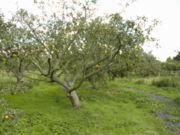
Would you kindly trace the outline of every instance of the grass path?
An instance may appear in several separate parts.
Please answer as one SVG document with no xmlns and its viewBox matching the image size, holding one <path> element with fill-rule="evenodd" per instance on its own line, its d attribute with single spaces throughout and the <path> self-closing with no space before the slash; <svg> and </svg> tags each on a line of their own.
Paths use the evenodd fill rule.
<svg viewBox="0 0 180 135">
<path fill-rule="evenodd" d="M 165 120 L 165 126 L 166 126 L 171 130 L 174 135 L 179 135 L 180 133 L 180 122 L 176 122 L 168 121 L 170 119 L 179 119 L 179 117 L 175 115 L 171 115 L 167 112 L 177 105 L 176 101 L 173 100 L 164 96 L 160 95 L 145 91 L 146 90 L 131 88 L 123 87 L 124 89 L 129 90 L 133 90 L 137 92 L 145 94 L 147 96 L 152 99 L 162 101 L 165 103 L 165 106 L 160 113 L 155 114 L 155 116 L 163 120 L 164 122 Z"/>
</svg>

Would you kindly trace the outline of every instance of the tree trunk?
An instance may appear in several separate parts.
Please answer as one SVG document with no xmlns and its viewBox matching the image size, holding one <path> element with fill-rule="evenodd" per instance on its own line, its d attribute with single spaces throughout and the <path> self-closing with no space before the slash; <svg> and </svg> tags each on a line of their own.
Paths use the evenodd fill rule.
<svg viewBox="0 0 180 135">
<path fill-rule="evenodd" d="M 79 98 L 75 90 L 70 92 L 67 90 L 69 90 L 73 87 L 73 83 L 70 83 L 66 84 L 68 83 L 64 81 L 59 79 L 55 74 L 55 72 L 52 72 L 52 77 L 53 81 L 61 85 L 62 87 L 63 85 L 63 87 L 68 94 L 68 98 L 70 99 L 71 103 L 74 107 L 78 107 L 81 106 Z"/>
<path fill-rule="evenodd" d="M 21 75 L 17 75 L 16 78 L 17 85 L 18 84 L 22 82 L 22 78 Z"/>
<path fill-rule="evenodd" d="M 71 92 L 70 92 L 68 96 L 70 100 L 72 105 L 75 107 L 80 107 L 81 106 L 79 98 L 76 92 L 77 91 L 73 91 Z"/>
</svg>

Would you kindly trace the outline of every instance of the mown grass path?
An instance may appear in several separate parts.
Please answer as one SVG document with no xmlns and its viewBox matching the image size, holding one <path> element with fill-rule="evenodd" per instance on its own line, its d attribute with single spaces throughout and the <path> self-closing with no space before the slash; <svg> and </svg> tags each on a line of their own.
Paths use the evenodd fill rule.
<svg viewBox="0 0 180 135">
<path fill-rule="evenodd" d="M 166 126 L 171 130 L 174 135 L 179 135 L 180 133 L 180 122 L 173 122 L 168 120 L 173 119 L 179 119 L 178 116 L 174 115 L 171 115 L 168 113 L 169 111 L 170 110 L 175 106 L 177 105 L 176 101 L 173 100 L 164 96 L 155 94 L 153 93 L 148 92 L 144 90 L 139 89 L 131 88 L 124 87 L 124 89 L 129 90 L 133 90 L 137 92 L 142 93 L 151 98 L 152 99 L 162 101 L 166 104 L 164 108 L 160 113 L 154 115 L 157 115 L 155 116 L 163 120 L 165 124 L 165 126 Z"/>
</svg>

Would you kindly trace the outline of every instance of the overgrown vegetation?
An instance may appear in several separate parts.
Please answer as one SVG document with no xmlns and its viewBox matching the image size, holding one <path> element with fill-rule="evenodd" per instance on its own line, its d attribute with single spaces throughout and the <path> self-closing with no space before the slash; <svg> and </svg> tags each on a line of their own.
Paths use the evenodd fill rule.
<svg viewBox="0 0 180 135">
<path fill-rule="evenodd" d="M 174 78 L 165 78 L 167 77 L 155 80 L 152 81 L 152 84 L 158 87 L 177 87 L 178 83 L 178 82 L 179 81 Z"/>
</svg>

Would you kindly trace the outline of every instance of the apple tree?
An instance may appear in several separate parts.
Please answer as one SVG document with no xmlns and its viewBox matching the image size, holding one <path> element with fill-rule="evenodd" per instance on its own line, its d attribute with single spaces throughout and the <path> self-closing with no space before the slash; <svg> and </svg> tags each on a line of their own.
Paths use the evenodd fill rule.
<svg viewBox="0 0 180 135">
<path fill-rule="evenodd" d="M 105 16 L 106 17 L 97 17 L 92 14 L 90 6 L 92 4 L 86 3 L 86 5 L 80 3 L 78 8 L 68 7 L 63 10 L 63 17 L 59 17 L 55 15 L 49 18 L 43 17 L 43 22 L 38 17 L 31 14 L 24 10 L 20 10 L 16 15 L 16 21 L 21 24 L 23 28 L 29 31 L 32 38 L 31 41 L 33 41 L 31 54 L 29 57 L 34 66 L 38 69 L 41 74 L 49 78 L 63 87 L 65 91 L 73 106 L 80 107 L 80 102 L 79 98 L 77 94 L 77 90 L 81 87 L 84 82 L 90 80 L 94 76 L 96 76 L 100 73 L 106 74 L 113 64 L 115 62 L 114 59 L 120 56 L 129 50 L 136 48 L 142 45 L 145 41 L 149 39 L 149 32 L 146 32 L 150 29 L 143 29 L 141 24 L 135 21 L 123 19 L 123 17 L 118 13 Z M 78 3 L 74 3 L 75 5 Z"/>
</svg>

